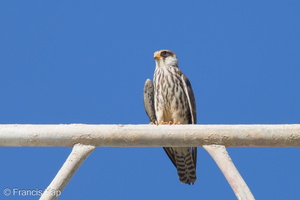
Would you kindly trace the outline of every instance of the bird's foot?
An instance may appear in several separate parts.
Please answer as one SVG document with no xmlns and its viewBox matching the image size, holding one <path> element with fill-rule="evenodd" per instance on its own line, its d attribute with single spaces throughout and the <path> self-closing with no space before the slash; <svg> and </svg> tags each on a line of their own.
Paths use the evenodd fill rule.
<svg viewBox="0 0 300 200">
<path fill-rule="evenodd" d="M 158 121 L 154 121 L 156 122 L 150 122 L 150 125 L 159 125 Z"/>
<path fill-rule="evenodd" d="M 159 124 L 160 125 L 180 125 L 180 122 L 171 121 L 167 122 L 161 121 Z M 156 121 L 156 125 L 158 125 L 157 123 Z"/>
</svg>

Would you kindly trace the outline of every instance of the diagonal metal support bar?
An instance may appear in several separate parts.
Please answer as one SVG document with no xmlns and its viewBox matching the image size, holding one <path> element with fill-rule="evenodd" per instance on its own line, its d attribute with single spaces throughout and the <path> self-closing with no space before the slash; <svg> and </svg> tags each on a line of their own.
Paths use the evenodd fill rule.
<svg viewBox="0 0 300 200">
<path fill-rule="evenodd" d="M 228 153 L 225 146 L 221 145 L 203 145 L 204 149 L 209 153 L 216 163 L 224 175 L 234 192 L 238 200 L 253 200 L 255 199 L 251 192 L 246 183 L 238 171 Z"/>
<path fill-rule="evenodd" d="M 42 196 L 41 195 L 40 200 L 53 200 L 57 199 L 72 177 L 84 161 L 90 154 L 95 148 L 95 146 L 87 145 L 77 144 L 73 147 L 72 151 L 59 171 L 53 180 L 44 192 Z"/>
</svg>

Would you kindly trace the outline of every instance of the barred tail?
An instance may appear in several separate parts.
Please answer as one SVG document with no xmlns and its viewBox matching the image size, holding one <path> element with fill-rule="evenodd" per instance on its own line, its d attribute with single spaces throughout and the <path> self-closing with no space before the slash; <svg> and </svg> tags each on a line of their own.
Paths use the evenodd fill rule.
<svg viewBox="0 0 300 200">
<path fill-rule="evenodd" d="M 170 159 L 174 165 L 177 169 L 178 174 L 179 178 L 182 183 L 190 184 L 194 184 L 196 180 L 196 176 L 197 148 L 195 147 L 175 147 L 177 148 L 171 147 L 164 147 L 164 149 Z"/>
<path fill-rule="evenodd" d="M 191 152 L 189 152 L 185 155 L 179 156 L 181 155 L 175 155 L 176 166 L 179 178 L 179 180 L 183 183 L 190 184 L 194 184 L 194 183 L 196 180 L 196 170 Z"/>
</svg>

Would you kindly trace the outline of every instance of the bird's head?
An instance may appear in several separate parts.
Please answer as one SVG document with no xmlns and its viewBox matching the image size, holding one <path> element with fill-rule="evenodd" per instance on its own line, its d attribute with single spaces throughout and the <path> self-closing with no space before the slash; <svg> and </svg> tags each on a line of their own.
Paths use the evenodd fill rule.
<svg viewBox="0 0 300 200">
<path fill-rule="evenodd" d="M 156 62 L 156 66 L 159 67 L 163 67 L 168 66 L 177 67 L 178 61 L 175 53 L 169 50 L 159 50 L 154 53 L 154 58 Z"/>
</svg>

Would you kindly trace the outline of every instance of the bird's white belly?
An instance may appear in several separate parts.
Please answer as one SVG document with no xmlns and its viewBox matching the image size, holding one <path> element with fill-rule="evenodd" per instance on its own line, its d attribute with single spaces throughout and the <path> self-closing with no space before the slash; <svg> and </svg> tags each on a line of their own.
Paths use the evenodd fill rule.
<svg viewBox="0 0 300 200">
<path fill-rule="evenodd" d="M 187 101 L 183 91 L 181 90 L 174 94 L 168 87 L 168 92 L 164 92 L 163 91 L 161 95 L 158 95 L 159 101 L 160 102 L 155 109 L 156 111 L 157 122 L 168 122 L 170 121 L 175 122 L 179 122 L 182 124 L 188 123 L 186 116 L 186 103 L 181 104 L 183 103 L 180 102 L 180 98 L 184 99 L 182 100 L 183 102 Z M 180 92 L 181 94 L 182 92 L 181 97 L 180 96 Z"/>
</svg>

